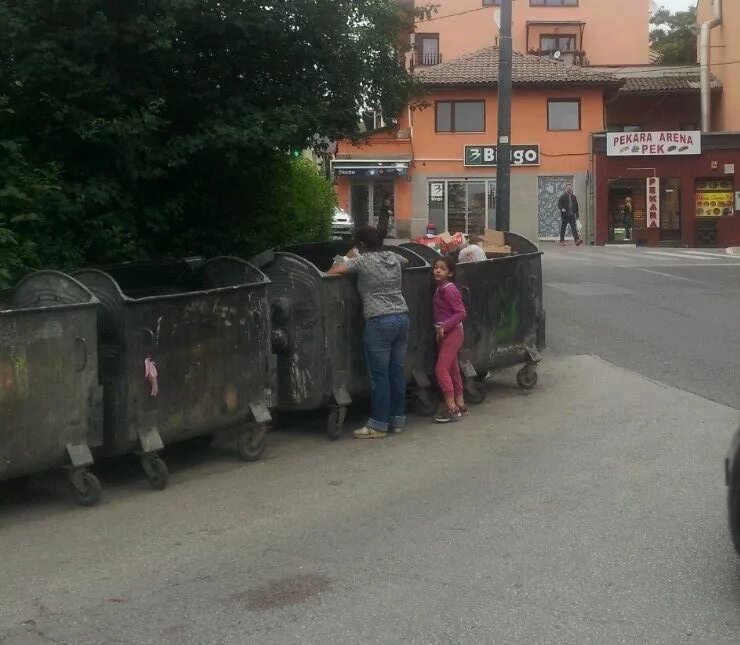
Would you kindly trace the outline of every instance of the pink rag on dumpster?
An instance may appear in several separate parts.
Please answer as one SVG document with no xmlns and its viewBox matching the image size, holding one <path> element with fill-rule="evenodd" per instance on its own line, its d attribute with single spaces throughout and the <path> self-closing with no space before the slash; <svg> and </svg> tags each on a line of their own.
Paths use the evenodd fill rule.
<svg viewBox="0 0 740 645">
<path fill-rule="evenodd" d="M 155 362 L 149 358 L 146 358 L 144 362 L 145 370 L 145 379 L 149 381 L 151 385 L 151 396 L 156 397 L 159 391 L 157 377 L 158 379 L 158 374 Z"/>
</svg>

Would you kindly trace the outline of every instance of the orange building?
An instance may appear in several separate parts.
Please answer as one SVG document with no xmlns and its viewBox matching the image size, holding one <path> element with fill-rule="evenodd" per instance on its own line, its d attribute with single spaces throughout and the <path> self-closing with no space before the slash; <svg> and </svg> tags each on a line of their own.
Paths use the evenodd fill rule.
<svg viewBox="0 0 740 645">
<path fill-rule="evenodd" d="M 579 198 L 587 239 L 597 244 L 630 242 L 713 245 L 740 236 L 734 205 L 725 193 L 740 189 L 734 182 L 735 166 L 740 167 L 739 137 L 701 135 L 702 124 L 700 67 L 649 65 L 649 0 L 514 0 L 514 46 L 516 53 L 513 67 L 512 134 L 511 230 L 532 239 L 551 239 L 559 237 L 560 216 L 555 201 L 570 182 Z M 372 132 L 369 144 L 361 148 L 340 142 L 333 164 L 340 205 L 351 213 L 357 223 L 373 221 L 385 199 L 392 200 L 397 238 L 422 236 L 430 222 L 439 230 L 476 232 L 495 227 L 498 57 L 495 22 L 498 0 L 438 0 L 439 10 L 432 20 L 417 23 L 412 64 L 428 90 L 427 109 L 406 112 L 386 128 L 378 115 L 370 115 L 368 127 Z M 716 126 L 740 130 L 740 74 L 734 74 L 740 55 L 728 34 L 740 24 L 740 3 L 734 0 L 700 0 L 700 21 L 711 21 L 711 71 L 706 84 Z M 697 145 L 681 152 L 680 147 L 622 155 L 606 145 L 614 132 L 643 133 L 646 140 L 692 135 Z M 661 200 L 662 216 L 657 230 L 648 230 L 646 215 L 650 178 L 660 180 L 652 186 Z M 628 233 L 623 225 L 622 204 L 629 195 L 635 205 L 635 226 Z M 721 208 L 705 197 L 715 184 L 724 190 Z"/>
<path fill-rule="evenodd" d="M 348 209 L 358 223 L 372 221 L 385 197 L 393 198 L 397 238 L 422 236 L 430 222 L 440 230 L 471 233 L 495 227 L 496 151 L 498 50 L 493 46 L 440 65 L 419 70 L 419 76 L 429 90 L 427 109 L 405 113 L 396 126 L 372 137 L 372 145 L 360 149 L 341 143 L 333 165 L 341 207 Z M 609 74 L 532 55 L 515 54 L 513 69 L 512 139 L 513 151 L 511 229 L 531 239 L 558 237 L 560 222 L 556 202 L 568 182 L 573 184 L 578 195 L 587 195 L 590 133 L 604 130 L 604 100 L 616 92 L 621 81 Z M 584 214 L 588 205 L 583 199 Z"/>
<path fill-rule="evenodd" d="M 634 65 L 650 63 L 649 38 L 649 0 L 514 0 L 512 36 L 514 51 L 550 56 L 560 51 L 562 60 L 579 64 L 606 65 L 614 63 Z M 438 10 L 431 19 L 416 23 L 416 65 L 433 65 L 451 60 L 495 44 L 498 33 L 495 17 L 501 0 L 435 0 Z M 426 0 L 416 0 L 416 6 L 427 4 Z"/>
<path fill-rule="evenodd" d="M 736 0 L 699 0 L 697 8 L 697 22 L 700 26 L 707 23 L 708 35 L 708 58 L 707 62 L 712 74 L 719 79 L 724 88 L 723 92 L 720 96 L 712 97 L 709 115 L 710 117 L 708 131 L 740 131 L 740 3 Z M 699 37 L 698 48 L 698 61 L 702 60 L 702 43 Z"/>
</svg>

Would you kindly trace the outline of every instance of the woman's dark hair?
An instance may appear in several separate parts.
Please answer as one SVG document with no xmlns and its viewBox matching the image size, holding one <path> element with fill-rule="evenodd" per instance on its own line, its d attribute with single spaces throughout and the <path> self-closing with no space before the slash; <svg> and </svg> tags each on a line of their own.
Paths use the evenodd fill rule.
<svg viewBox="0 0 740 645">
<path fill-rule="evenodd" d="M 455 259 L 450 255 L 445 255 L 435 260 L 433 266 L 437 264 L 435 263 L 441 262 L 445 264 L 451 276 L 454 275 L 457 263 Z"/>
<path fill-rule="evenodd" d="M 378 251 L 382 249 L 383 245 L 383 237 L 376 228 L 368 224 L 359 227 L 355 232 L 355 241 L 358 245 L 361 243 L 367 251 Z"/>
</svg>

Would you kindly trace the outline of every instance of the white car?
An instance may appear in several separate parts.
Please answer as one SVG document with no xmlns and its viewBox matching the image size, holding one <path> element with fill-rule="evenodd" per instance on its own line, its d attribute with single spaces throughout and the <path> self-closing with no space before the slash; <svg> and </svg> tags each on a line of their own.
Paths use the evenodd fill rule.
<svg viewBox="0 0 740 645">
<path fill-rule="evenodd" d="M 334 236 L 344 237 L 348 237 L 352 235 L 354 227 L 354 223 L 352 217 L 344 210 L 337 207 L 335 210 L 332 223 L 332 232 Z"/>
</svg>

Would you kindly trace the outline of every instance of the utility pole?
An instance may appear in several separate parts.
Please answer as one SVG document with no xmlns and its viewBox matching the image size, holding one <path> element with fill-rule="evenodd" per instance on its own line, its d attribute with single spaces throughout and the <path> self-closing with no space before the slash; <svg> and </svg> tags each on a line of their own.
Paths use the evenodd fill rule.
<svg viewBox="0 0 740 645">
<path fill-rule="evenodd" d="M 502 231 L 509 231 L 510 227 L 511 152 L 511 113 L 513 49 L 512 38 L 512 0 L 501 0 L 499 42 L 498 111 L 497 172 L 496 217 L 496 229 Z"/>
</svg>

